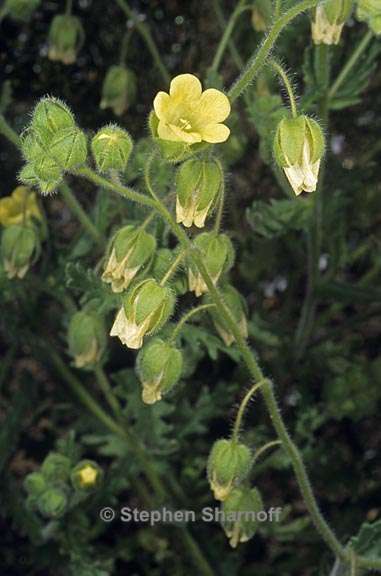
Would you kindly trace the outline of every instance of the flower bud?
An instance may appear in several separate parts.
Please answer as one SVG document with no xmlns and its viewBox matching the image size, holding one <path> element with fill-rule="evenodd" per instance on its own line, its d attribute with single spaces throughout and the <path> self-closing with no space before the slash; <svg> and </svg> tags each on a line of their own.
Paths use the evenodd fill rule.
<svg viewBox="0 0 381 576">
<path fill-rule="evenodd" d="M 49 481 L 58 482 L 65 482 L 69 478 L 71 466 L 71 462 L 69 458 L 62 454 L 54 452 L 50 452 L 44 460 L 41 466 L 41 472 L 45 479 Z"/>
<path fill-rule="evenodd" d="M 18 176 L 18 180 L 22 183 L 30 187 L 34 186 L 38 187 L 41 194 L 46 196 L 55 192 L 62 181 L 61 177 L 55 180 L 42 180 L 38 178 L 36 174 L 33 165 L 30 163 L 28 163 L 23 166 Z"/>
<path fill-rule="evenodd" d="M 359 21 L 365 21 L 374 33 L 376 35 L 381 35 L 381 5 L 380 0 L 358 0 L 357 5 L 357 10 L 356 15 Z"/>
<path fill-rule="evenodd" d="M 314 44 L 324 44 L 331 45 L 339 43 L 342 29 L 351 12 L 353 4 L 353 0 L 327 0 L 324 4 L 320 4 L 312 11 L 312 36 Z"/>
<path fill-rule="evenodd" d="M 216 499 L 223 501 L 227 498 L 234 486 L 240 483 L 248 474 L 251 467 L 252 457 L 250 449 L 246 446 L 233 440 L 221 439 L 215 442 L 208 458 L 207 471 L 209 483 Z"/>
<path fill-rule="evenodd" d="M 32 219 L 42 220 L 42 214 L 39 208 L 35 192 L 33 192 L 25 186 L 18 186 L 12 193 L 12 194 L 0 200 L 0 224 L 6 227 L 16 224 L 29 223 Z"/>
<path fill-rule="evenodd" d="M 75 125 L 75 120 L 73 115 L 65 103 L 58 99 L 51 97 L 46 97 L 41 99 L 34 109 L 31 126 L 32 130 L 37 133 L 42 140 L 46 135 L 53 136 L 57 132 L 65 128 L 73 128 Z"/>
<path fill-rule="evenodd" d="M 311 192 L 316 191 L 320 162 L 324 152 L 324 135 L 318 123 L 314 120 L 304 115 L 293 118 L 285 118 L 280 121 L 277 128 L 274 141 L 274 153 L 275 159 L 279 166 L 282 167 L 288 180 L 296 195 L 300 195 L 302 191 Z"/>
<path fill-rule="evenodd" d="M 46 480 L 42 473 L 38 472 L 32 472 L 25 477 L 24 482 L 24 487 L 26 491 L 30 494 L 34 496 L 38 496 L 40 494 L 45 490 L 47 486 L 46 484 Z"/>
<path fill-rule="evenodd" d="M 263 510 L 263 504 L 261 496 L 259 492 L 256 488 L 241 487 L 233 489 L 228 497 L 224 502 L 222 507 L 223 517 L 222 525 L 226 535 L 230 540 L 230 545 L 234 548 L 241 542 L 246 542 L 255 534 L 258 525 L 256 515 Z"/>
<path fill-rule="evenodd" d="M 194 159 L 190 159 L 182 164 L 177 174 L 176 183 L 177 192 L 176 207 L 176 219 L 178 223 L 182 223 L 186 227 L 190 227 L 193 223 L 200 228 L 204 226 L 207 215 L 217 200 L 219 192 L 221 188 L 223 177 L 222 172 L 217 163 L 213 161 Z"/>
<path fill-rule="evenodd" d="M 140 269 L 148 263 L 153 256 L 156 248 L 156 238 L 142 229 L 129 224 L 117 232 L 114 239 L 110 257 L 109 258 L 104 272 L 102 276 L 103 281 L 111 283 L 113 292 L 121 292 L 127 288 Z"/>
<path fill-rule="evenodd" d="M 182 354 L 180 350 L 159 338 L 156 338 L 144 346 L 137 356 L 137 370 L 143 386 L 142 397 L 143 401 L 147 404 L 152 404 L 160 400 L 179 380 L 182 374 L 183 362 Z"/>
<path fill-rule="evenodd" d="M 169 287 L 161 286 L 155 279 L 146 279 L 136 284 L 129 292 L 125 298 L 122 308 L 118 312 L 110 333 L 111 336 L 118 336 L 123 344 L 132 349 L 138 349 L 143 345 L 143 336 L 152 334 L 160 329 L 168 319 L 173 310 L 175 298 Z"/>
<path fill-rule="evenodd" d="M 12 225 L 3 230 L 0 249 L 3 266 L 8 278 L 11 279 L 15 277 L 19 278 L 23 278 L 31 265 L 37 258 L 40 250 L 40 243 L 35 229 L 30 226 Z"/>
<path fill-rule="evenodd" d="M 85 134 L 75 126 L 74 127 L 66 128 L 61 130 L 55 134 L 51 140 L 49 147 L 49 153 L 60 168 L 64 170 L 69 170 L 82 164 L 85 163 L 87 156 L 87 142 Z"/>
<path fill-rule="evenodd" d="M 5 5 L 5 13 L 15 20 L 25 22 L 29 21 L 34 11 L 40 6 L 41 0 L 6 0 Z"/>
<path fill-rule="evenodd" d="M 77 368 L 83 368 L 92 366 L 98 362 L 103 354 L 106 342 L 106 337 L 103 322 L 97 315 L 83 311 L 79 311 L 72 316 L 68 328 L 68 341 L 70 354 L 74 359 L 74 363 Z"/>
<path fill-rule="evenodd" d="M 22 137 L 22 149 L 24 156 L 27 161 L 29 166 L 36 178 L 46 181 L 56 181 L 62 176 L 62 169 L 50 153 L 48 146 L 51 141 L 51 134 L 47 135 L 48 141 L 44 144 L 38 133 L 32 130 L 28 130 Z"/>
<path fill-rule="evenodd" d="M 132 140 L 128 132 L 114 125 L 108 125 L 99 130 L 92 140 L 91 146 L 93 154 L 97 167 L 100 172 L 105 172 L 112 170 L 122 171 L 126 168 L 133 146 Z"/>
<path fill-rule="evenodd" d="M 229 285 L 221 288 L 221 294 L 226 305 L 230 313 L 234 319 L 242 337 L 247 339 L 248 332 L 244 301 L 240 294 L 236 289 Z M 214 325 L 218 333 L 226 345 L 226 346 L 230 346 L 235 340 L 233 335 L 223 319 L 219 315 L 213 307 L 210 312 Z M 209 302 L 211 298 L 207 297 L 207 302 Z"/>
<path fill-rule="evenodd" d="M 71 482 L 73 486 L 76 490 L 80 490 L 89 491 L 94 490 L 99 487 L 102 481 L 103 475 L 103 471 L 96 462 L 89 460 L 82 460 L 74 467 L 72 471 L 70 476 Z"/>
<path fill-rule="evenodd" d="M 53 61 L 61 61 L 64 65 L 73 64 L 76 60 L 77 54 L 84 40 L 84 31 L 80 20 L 75 16 L 68 14 L 61 14 L 54 17 L 51 23 L 49 31 L 49 43 L 48 58 Z"/>
<path fill-rule="evenodd" d="M 271 3 L 266 0 L 256 0 L 253 6 L 251 15 L 251 19 L 253 27 L 256 32 L 265 32 L 268 28 L 271 22 L 272 16 L 272 7 Z"/>
<path fill-rule="evenodd" d="M 100 104 L 101 109 L 111 108 L 116 116 L 120 116 L 133 104 L 136 98 L 137 86 L 136 74 L 131 70 L 121 65 L 115 65 L 110 67 L 107 73 L 102 86 L 102 96 Z"/>
<path fill-rule="evenodd" d="M 194 241 L 194 247 L 201 252 L 204 263 L 215 285 L 216 285 L 221 275 L 231 268 L 234 260 L 234 250 L 230 239 L 224 234 L 218 234 L 214 232 L 206 232 L 197 236 Z M 204 293 L 208 292 L 208 288 L 198 270 L 191 263 L 188 273 L 189 291 L 194 291 L 196 296 L 200 296 Z"/>
<path fill-rule="evenodd" d="M 61 487 L 56 486 L 47 489 L 38 499 L 38 508 L 41 514 L 42 515 L 48 518 L 58 518 L 62 516 L 66 510 L 68 502 L 66 491 Z"/>
</svg>

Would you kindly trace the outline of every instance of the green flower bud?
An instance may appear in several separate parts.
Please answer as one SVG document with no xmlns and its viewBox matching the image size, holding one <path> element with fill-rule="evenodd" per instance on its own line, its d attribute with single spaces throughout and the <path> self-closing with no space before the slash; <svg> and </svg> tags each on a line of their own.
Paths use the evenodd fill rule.
<svg viewBox="0 0 381 576">
<path fill-rule="evenodd" d="M 51 135 L 48 136 L 48 141 L 45 145 L 38 134 L 32 130 L 28 130 L 22 137 L 22 150 L 25 158 L 33 171 L 34 176 L 45 181 L 50 181 L 59 179 L 62 173 L 62 170 L 50 153 L 48 146 L 51 140 Z"/>
<path fill-rule="evenodd" d="M 182 354 L 180 350 L 159 338 L 155 338 L 140 350 L 137 359 L 137 370 L 143 386 L 142 397 L 143 401 L 147 404 L 152 404 L 160 400 L 179 380 L 182 374 L 183 362 Z"/>
<path fill-rule="evenodd" d="M 74 358 L 74 363 L 77 368 L 82 368 L 92 366 L 99 361 L 104 351 L 106 343 L 106 336 L 103 321 L 96 315 L 83 311 L 79 311 L 72 316 L 68 328 L 68 342 L 70 355 Z"/>
<path fill-rule="evenodd" d="M 6 0 L 4 10 L 5 8 L 5 13 L 15 20 L 25 22 L 29 21 L 34 11 L 40 6 L 41 0 Z"/>
<path fill-rule="evenodd" d="M 105 172 L 112 170 L 122 171 L 126 168 L 133 146 L 132 140 L 128 132 L 114 125 L 108 125 L 99 130 L 92 140 L 91 146 L 93 154 L 97 167 L 100 172 Z"/>
<path fill-rule="evenodd" d="M 240 294 L 236 289 L 229 285 L 221 288 L 221 294 L 226 305 L 234 319 L 242 337 L 246 339 L 248 335 L 247 322 L 245 312 L 245 307 L 244 300 Z M 226 346 L 230 346 L 235 340 L 233 335 L 223 319 L 218 314 L 213 307 L 210 312 L 214 325 L 218 333 L 226 345 Z M 207 296 L 206 301 L 211 302 L 210 296 Z"/>
<path fill-rule="evenodd" d="M 320 162 L 324 152 L 324 135 L 318 123 L 314 120 L 304 115 L 293 118 L 285 118 L 280 121 L 277 128 L 274 141 L 274 153 L 275 159 L 279 166 L 283 169 L 288 180 L 296 195 L 300 195 L 302 191 L 311 192 L 316 191 Z"/>
<path fill-rule="evenodd" d="M 208 479 L 215 498 L 222 501 L 226 499 L 234 487 L 242 481 L 248 474 L 250 470 L 252 461 L 252 455 L 250 450 L 246 445 L 231 440 L 221 439 L 215 442 L 209 456 L 207 468 Z"/>
<path fill-rule="evenodd" d="M 330 45 L 339 43 L 343 26 L 350 16 L 353 5 L 353 0 L 327 0 L 324 4 L 320 4 L 312 11 L 312 36 L 314 44 L 325 44 Z"/>
<path fill-rule="evenodd" d="M 174 309 L 175 298 L 171 290 L 165 286 L 161 286 L 155 279 L 146 279 L 136 284 L 129 292 L 125 298 L 122 308 L 118 312 L 110 333 L 111 336 L 118 336 L 123 344 L 132 349 L 138 349 L 143 345 L 143 336 L 152 334 L 160 329 L 168 319 Z"/>
<path fill-rule="evenodd" d="M 194 246 L 201 252 L 204 263 L 215 285 L 216 285 L 221 275 L 231 268 L 234 260 L 234 250 L 230 239 L 224 234 L 218 234 L 214 232 L 206 232 L 197 236 L 194 241 Z M 188 275 L 189 289 L 195 292 L 195 296 L 200 296 L 204 293 L 208 292 L 208 288 L 198 270 L 191 264 L 189 268 Z"/>
<path fill-rule="evenodd" d="M 41 514 L 42 515 L 48 518 L 58 518 L 62 516 L 65 512 L 67 507 L 68 501 L 66 492 L 62 488 L 56 487 L 51 487 L 46 490 L 38 499 L 38 508 Z"/>
<path fill-rule="evenodd" d="M 34 109 L 31 126 L 32 130 L 37 133 L 47 146 L 50 141 L 45 141 L 46 137 L 55 135 L 59 131 L 65 128 L 71 128 L 75 127 L 75 120 L 73 115 L 65 103 L 58 99 L 51 97 L 46 97 L 41 99 Z"/>
<path fill-rule="evenodd" d="M 24 184 L 28 185 L 30 187 L 38 187 L 41 194 L 46 196 L 55 192 L 62 181 L 61 177 L 56 180 L 42 180 L 38 178 L 36 174 L 33 165 L 27 162 L 20 172 L 18 176 L 18 180 Z"/>
<path fill-rule="evenodd" d="M 120 292 L 126 289 L 139 271 L 143 267 L 148 263 L 153 256 L 156 248 L 156 240 L 154 236 L 132 225 L 127 225 L 118 231 L 115 236 L 110 256 L 101 279 L 111 284 L 113 292 Z"/>
<path fill-rule="evenodd" d="M 194 159 L 190 159 L 182 164 L 177 174 L 176 183 L 177 192 L 176 207 L 176 219 L 178 223 L 182 223 L 186 227 L 190 227 L 193 223 L 200 228 L 204 226 L 206 217 L 217 200 L 222 185 L 223 177 L 222 171 L 217 163 L 213 161 Z"/>
<path fill-rule="evenodd" d="M 82 460 L 74 467 L 72 471 L 70 476 L 71 482 L 73 486 L 76 490 L 83 491 L 91 491 L 97 489 L 100 485 L 102 481 L 103 477 L 103 471 L 96 462 L 89 460 Z"/>
<path fill-rule="evenodd" d="M 48 58 L 53 61 L 61 61 L 64 65 L 73 64 L 76 60 L 77 54 L 84 40 L 84 31 L 81 22 L 77 17 L 67 14 L 62 14 L 54 17 L 51 23 L 49 31 L 49 43 Z"/>
<path fill-rule="evenodd" d="M 44 476 L 39 472 L 32 472 L 25 477 L 24 482 L 24 487 L 27 492 L 32 495 L 37 496 L 43 492 L 46 488 L 46 480 Z"/>
<path fill-rule="evenodd" d="M 69 478 L 71 467 L 71 463 L 70 459 L 62 454 L 54 452 L 50 452 L 43 462 L 41 466 L 41 471 L 42 475 L 47 479 L 45 480 L 56 482 L 60 481 L 65 482 Z"/>
<path fill-rule="evenodd" d="M 63 129 L 56 133 L 51 140 L 49 147 L 49 153 L 60 168 L 66 170 L 71 169 L 85 163 L 87 156 L 87 140 L 85 134 L 76 127 L 71 127 Z"/>
<path fill-rule="evenodd" d="M 256 32 L 265 32 L 268 28 L 271 23 L 272 19 L 272 7 L 271 3 L 266 0 L 256 0 L 253 6 L 252 10 L 251 19 L 253 27 Z"/>
<path fill-rule="evenodd" d="M 137 88 L 137 82 L 135 73 L 131 70 L 121 65 L 115 65 L 110 67 L 107 73 L 102 86 L 102 96 L 100 104 L 101 109 L 111 108 L 116 116 L 120 116 L 133 104 L 136 98 Z"/>
<path fill-rule="evenodd" d="M 263 510 L 263 502 L 259 491 L 255 488 L 242 487 L 232 490 L 228 497 L 224 502 L 222 507 L 223 517 L 222 525 L 225 532 L 230 541 L 230 545 L 234 548 L 241 542 L 247 542 L 255 533 L 258 525 L 256 515 Z"/>
<path fill-rule="evenodd" d="M 358 0 L 357 5 L 357 10 L 356 15 L 359 21 L 365 21 L 374 33 L 376 35 L 381 35 L 381 5 L 380 0 Z"/>
<path fill-rule="evenodd" d="M 36 231 L 32 226 L 13 225 L 4 229 L 2 233 L 0 251 L 4 269 L 8 278 L 23 278 L 31 265 L 38 257 L 40 250 L 40 242 Z"/>
</svg>

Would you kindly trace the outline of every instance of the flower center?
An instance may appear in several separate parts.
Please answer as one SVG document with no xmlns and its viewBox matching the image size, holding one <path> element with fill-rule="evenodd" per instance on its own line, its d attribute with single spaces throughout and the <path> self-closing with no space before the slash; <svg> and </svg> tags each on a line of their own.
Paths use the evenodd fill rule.
<svg viewBox="0 0 381 576">
<path fill-rule="evenodd" d="M 192 128 L 191 124 L 187 119 L 181 118 L 180 117 L 179 122 L 181 129 L 185 130 L 186 131 L 190 131 Z"/>
</svg>

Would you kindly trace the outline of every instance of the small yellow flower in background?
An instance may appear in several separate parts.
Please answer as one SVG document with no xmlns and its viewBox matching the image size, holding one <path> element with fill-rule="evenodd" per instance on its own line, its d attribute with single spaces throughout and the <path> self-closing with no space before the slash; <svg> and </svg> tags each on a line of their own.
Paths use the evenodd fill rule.
<svg viewBox="0 0 381 576">
<path fill-rule="evenodd" d="M 0 200 L 0 224 L 6 227 L 16 224 L 25 223 L 29 221 L 34 217 L 40 220 L 43 218 L 37 202 L 36 193 L 23 186 L 18 186 L 12 193 L 12 194 Z"/>
<path fill-rule="evenodd" d="M 91 486 L 95 484 L 98 474 L 98 470 L 89 465 L 88 465 L 81 469 L 78 475 L 82 486 Z"/>
<path fill-rule="evenodd" d="M 229 100 L 225 94 L 218 90 L 213 88 L 208 89 L 203 92 L 201 83 L 196 76 L 189 74 L 177 75 L 171 82 L 169 93 L 159 91 L 154 100 L 154 110 L 159 121 L 158 126 L 158 135 L 160 139 L 178 142 L 184 142 L 190 145 L 204 141 L 211 143 L 221 143 L 228 139 L 230 132 L 229 128 L 221 123 L 229 116 L 231 107 Z"/>
</svg>

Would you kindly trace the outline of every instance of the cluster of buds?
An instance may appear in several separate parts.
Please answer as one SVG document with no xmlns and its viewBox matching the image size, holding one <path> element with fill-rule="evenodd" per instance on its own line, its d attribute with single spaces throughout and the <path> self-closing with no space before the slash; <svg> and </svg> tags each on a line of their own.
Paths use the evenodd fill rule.
<svg viewBox="0 0 381 576">
<path fill-rule="evenodd" d="M 248 332 L 245 310 L 245 301 L 237 290 L 233 286 L 227 285 L 221 288 L 220 292 L 225 304 L 234 320 L 240 333 L 243 338 L 247 338 Z M 214 325 L 218 333 L 224 342 L 226 346 L 230 346 L 234 341 L 235 339 L 229 328 L 213 306 L 210 312 Z M 211 303 L 210 295 L 207 295 L 205 299 L 207 303 Z"/>
<path fill-rule="evenodd" d="M 118 312 L 111 330 L 110 335 L 119 337 L 122 343 L 128 347 L 134 349 L 140 349 L 143 343 L 143 339 L 145 335 L 150 335 L 158 331 L 166 322 L 172 313 L 174 306 L 175 298 L 171 290 L 165 286 L 161 286 L 154 278 L 149 278 L 136 283 L 129 291 L 124 298 L 122 307 Z"/>
<path fill-rule="evenodd" d="M 77 55 L 84 41 L 84 31 L 80 20 L 75 16 L 68 14 L 55 15 L 50 27 L 49 34 L 49 41 L 48 58 L 53 61 L 59 61 L 66 65 L 72 64 L 76 61 Z"/>
<path fill-rule="evenodd" d="M 113 240 L 111 251 L 102 279 L 111 284 L 113 292 L 121 292 L 127 288 L 140 269 L 146 265 L 153 257 L 156 249 L 156 240 L 154 236 L 146 232 L 142 228 L 138 228 L 132 225 L 127 225 L 118 231 Z"/>
<path fill-rule="evenodd" d="M 288 180 L 292 188 L 296 195 L 300 194 L 304 191 L 313 193 L 316 189 L 320 164 L 324 151 L 324 136 L 321 128 L 317 122 L 313 119 L 304 115 L 300 115 L 295 118 L 285 118 L 280 121 L 277 128 L 274 141 L 274 153 L 275 159 L 279 166 L 283 169 Z"/>
<path fill-rule="evenodd" d="M 380 0 L 358 0 L 357 5 L 357 10 L 356 15 L 358 20 L 366 22 L 375 35 L 381 35 L 381 4 Z"/>
<path fill-rule="evenodd" d="M 250 450 L 247 446 L 232 439 L 220 439 L 214 443 L 208 459 L 207 469 L 208 479 L 215 498 L 222 501 L 226 500 L 233 488 L 242 482 L 247 476 L 250 470 L 252 461 L 252 455 Z"/>
<path fill-rule="evenodd" d="M 255 515 L 263 510 L 263 502 L 260 493 L 256 488 L 240 487 L 233 489 L 223 504 L 222 509 L 223 513 L 222 518 L 222 525 L 226 535 L 229 539 L 230 544 L 234 549 L 240 543 L 246 542 L 253 537 L 257 529 L 258 523 Z"/>
<path fill-rule="evenodd" d="M 102 88 L 102 93 L 100 105 L 101 109 L 111 108 L 113 112 L 116 116 L 121 116 L 134 104 L 137 92 L 137 82 L 135 73 L 131 70 L 122 65 L 115 65 L 110 67 L 106 74 Z"/>
<path fill-rule="evenodd" d="M 204 227 L 206 218 L 218 199 L 219 193 L 223 184 L 223 176 L 222 171 L 218 164 L 213 160 L 208 160 L 190 159 L 182 164 L 178 171 L 176 181 L 177 196 L 176 199 L 176 218 L 178 223 L 182 223 L 185 227 L 189 227 L 193 224 L 199 228 Z"/>
<path fill-rule="evenodd" d="M 68 339 L 69 351 L 74 360 L 74 365 L 78 368 L 83 368 L 92 367 L 99 362 L 105 349 L 106 341 L 105 329 L 102 321 L 97 314 L 84 311 L 78 311 L 71 317 L 68 329 Z"/>
<path fill-rule="evenodd" d="M 31 123 L 22 136 L 22 150 L 27 163 L 22 170 L 19 177 L 21 181 L 28 185 L 38 185 L 42 194 L 48 194 L 54 191 L 61 181 L 64 172 L 75 168 L 85 163 L 87 156 L 87 142 L 85 134 L 76 126 L 74 117 L 66 105 L 55 98 L 43 98 L 37 105 L 34 111 Z"/>
<path fill-rule="evenodd" d="M 31 18 L 34 11 L 40 6 L 41 0 L 6 0 L 4 8 L 5 13 L 15 20 L 23 22 L 28 22 Z"/>
<path fill-rule="evenodd" d="M 200 251 L 203 261 L 214 284 L 216 285 L 221 276 L 229 270 L 233 264 L 234 258 L 234 250 L 230 239 L 224 234 L 219 234 L 215 232 L 204 232 L 196 237 L 194 241 L 194 248 Z M 191 263 L 189 267 L 188 275 L 189 289 L 194 292 L 197 297 L 208 292 L 208 288 L 197 268 Z"/>
<path fill-rule="evenodd" d="M 137 362 L 137 371 L 143 387 L 142 394 L 142 399 L 145 404 L 152 404 L 162 399 L 162 394 L 165 394 L 174 387 L 181 377 L 183 366 L 183 359 L 181 351 L 174 346 L 160 338 L 155 338 L 139 351 Z"/>
<path fill-rule="evenodd" d="M 323 3 L 318 4 L 312 13 L 312 37 L 315 44 L 335 45 L 339 43 L 343 26 L 348 19 L 351 13 L 353 5 L 353 0 L 327 0 Z"/>
<path fill-rule="evenodd" d="M 91 143 L 91 147 L 98 171 L 102 173 L 110 171 L 125 171 L 133 146 L 133 142 L 128 132 L 115 125 L 109 125 L 100 129 L 93 138 Z"/>
</svg>

